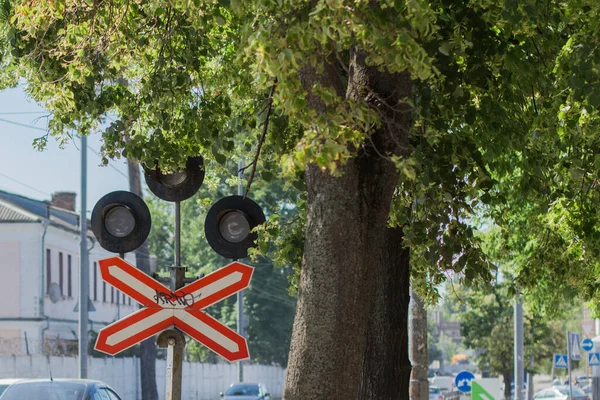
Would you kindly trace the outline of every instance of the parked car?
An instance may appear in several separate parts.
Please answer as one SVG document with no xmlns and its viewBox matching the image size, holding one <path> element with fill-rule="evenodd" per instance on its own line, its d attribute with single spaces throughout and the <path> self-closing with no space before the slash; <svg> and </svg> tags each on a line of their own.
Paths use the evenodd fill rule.
<svg viewBox="0 0 600 400">
<path fill-rule="evenodd" d="M 11 385 L 16 382 L 20 381 L 22 379 L 12 378 L 3 378 L 5 379 L 0 379 L 0 395 Z"/>
<path fill-rule="evenodd" d="M 591 398 L 592 396 L 592 385 L 590 384 L 589 384 L 582 386 L 581 389 L 584 392 Z"/>
<path fill-rule="evenodd" d="M 576 387 L 572 388 L 573 397 L 571 399 L 569 396 L 569 386 L 554 386 L 554 387 L 547 389 L 542 390 L 536 393 L 533 398 L 535 400 L 541 399 L 548 400 L 590 400 L 590 397 L 584 392 L 580 389 Z"/>
<path fill-rule="evenodd" d="M 272 399 L 270 394 L 264 385 L 260 383 L 237 383 L 230 386 L 224 394 L 220 392 L 220 396 L 226 400 L 270 400 Z"/>
<path fill-rule="evenodd" d="M 435 386 L 429 386 L 429 400 L 443 400 L 443 395 L 439 387 Z"/>
<path fill-rule="evenodd" d="M 590 376 L 578 376 L 576 379 L 576 384 L 581 388 L 587 385 L 591 385 L 592 383 L 592 377 Z"/>
<path fill-rule="evenodd" d="M 454 388 L 454 377 L 442 376 L 437 376 L 433 378 L 431 383 L 442 391 L 452 391 Z"/>
<path fill-rule="evenodd" d="M 0 397 L 1 400 L 96 400 L 122 400 L 115 391 L 103 382 L 93 380 L 73 379 L 28 379 L 26 380 L 20 380 L 10 385 Z"/>
</svg>

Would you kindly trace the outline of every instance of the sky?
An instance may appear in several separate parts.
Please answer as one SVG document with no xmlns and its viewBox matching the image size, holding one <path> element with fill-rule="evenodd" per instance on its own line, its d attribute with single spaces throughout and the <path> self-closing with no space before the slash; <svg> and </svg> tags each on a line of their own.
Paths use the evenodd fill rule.
<svg viewBox="0 0 600 400">
<path fill-rule="evenodd" d="M 76 206 L 78 212 L 80 211 L 81 173 L 81 156 L 79 139 L 60 149 L 56 140 L 50 136 L 46 150 L 40 152 L 33 148 L 33 139 L 44 135 L 46 122 L 44 109 L 28 98 L 22 87 L 0 91 L 0 189 L 9 192 L 40 200 L 49 200 L 52 193 L 59 191 L 72 191 L 77 193 Z M 87 167 L 87 214 L 89 218 L 94 205 L 103 195 L 116 190 L 129 190 L 127 166 L 124 160 L 111 161 L 109 166 L 101 166 L 101 159 L 98 154 L 101 146 L 99 133 L 88 136 Z"/>
</svg>

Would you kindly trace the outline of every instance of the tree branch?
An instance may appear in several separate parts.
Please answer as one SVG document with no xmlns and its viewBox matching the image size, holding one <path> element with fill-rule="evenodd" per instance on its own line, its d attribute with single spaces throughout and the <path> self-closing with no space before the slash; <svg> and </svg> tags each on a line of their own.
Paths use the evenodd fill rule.
<svg viewBox="0 0 600 400">
<path fill-rule="evenodd" d="M 260 152 L 265 139 L 268 128 L 269 120 L 272 108 L 273 96 L 274 91 L 277 83 L 276 77 L 274 83 L 271 88 L 268 99 L 268 104 L 267 113 L 265 119 L 261 136 L 259 141 L 257 150 L 254 159 L 250 165 L 252 165 L 252 169 L 244 195 L 244 198 L 246 198 L 251 186 L 255 173 Z"/>
</svg>

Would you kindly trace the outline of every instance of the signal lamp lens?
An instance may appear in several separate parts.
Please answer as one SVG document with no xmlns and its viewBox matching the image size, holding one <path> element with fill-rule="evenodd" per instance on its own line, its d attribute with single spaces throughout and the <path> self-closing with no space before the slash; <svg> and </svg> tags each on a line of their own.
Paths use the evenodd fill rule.
<svg viewBox="0 0 600 400">
<path fill-rule="evenodd" d="M 110 209 L 106 214 L 104 221 L 105 226 L 108 232 L 115 237 L 119 237 L 120 238 L 128 236 L 135 229 L 135 219 L 133 214 L 129 208 L 125 206 L 119 205 Z"/>
<path fill-rule="evenodd" d="M 248 236 L 250 232 L 250 225 L 244 213 L 237 211 L 230 211 L 222 217 L 219 223 L 219 231 L 221 235 L 227 242 L 234 243 L 239 243 L 244 241 Z"/>
<path fill-rule="evenodd" d="M 186 180 L 187 176 L 186 170 L 182 170 L 184 171 L 181 171 L 170 174 L 161 175 L 160 178 L 160 182 L 166 186 L 171 187 L 175 187 L 181 184 Z"/>
</svg>

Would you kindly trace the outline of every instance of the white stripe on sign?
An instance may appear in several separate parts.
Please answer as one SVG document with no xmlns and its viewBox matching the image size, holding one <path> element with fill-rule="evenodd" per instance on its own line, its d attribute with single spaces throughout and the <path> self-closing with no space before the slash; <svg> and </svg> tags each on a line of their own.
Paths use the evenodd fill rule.
<svg viewBox="0 0 600 400">
<path fill-rule="evenodd" d="M 169 318 L 173 316 L 173 309 L 166 309 L 158 311 L 158 312 L 128 326 L 106 338 L 106 345 L 112 346 L 117 344 Z M 146 310 L 147 309 L 142 309 L 120 320 L 122 322 L 133 316 L 138 312 Z"/>
<path fill-rule="evenodd" d="M 191 293 L 187 294 L 185 287 L 181 289 L 187 295 L 192 295 L 194 299 L 194 302 L 197 302 L 232 285 L 233 285 L 242 280 L 244 276 L 241 272 L 236 271 L 230 274 Z M 215 301 L 219 301 L 223 299 L 218 299 Z"/>
<path fill-rule="evenodd" d="M 179 310 L 174 310 L 174 315 L 186 324 L 220 345 L 229 351 L 234 353 L 239 351 L 238 344 L 202 321 L 185 311 Z M 220 326 L 222 324 L 217 321 Z"/>
<path fill-rule="evenodd" d="M 119 267 L 115 265 L 108 267 L 110 275 L 111 275 L 118 280 L 141 294 L 141 295 L 145 297 L 151 302 L 156 302 L 156 296 L 157 296 L 155 288 L 153 288 L 147 285 L 133 276 L 129 274 Z M 168 293 L 171 291 L 165 287 L 165 291 Z"/>
</svg>

